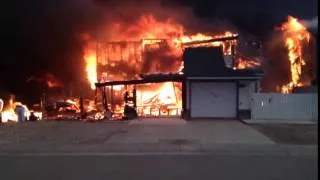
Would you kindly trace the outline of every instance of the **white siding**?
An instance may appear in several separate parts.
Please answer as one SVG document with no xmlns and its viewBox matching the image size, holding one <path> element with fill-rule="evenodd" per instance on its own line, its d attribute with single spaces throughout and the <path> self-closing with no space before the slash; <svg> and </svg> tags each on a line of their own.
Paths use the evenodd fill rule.
<svg viewBox="0 0 320 180">
<path fill-rule="evenodd" d="M 249 110 L 251 106 L 250 105 L 253 92 L 254 94 L 255 92 L 255 87 L 256 89 L 255 81 L 241 81 L 238 83 L 245 86 L 243 87 L 239 87 L 239 105 L 238 103 L 239 110 Z"/>
<path fill-rule="evenodd" d="M 275 120 L 317 120 L 318 116 L 318 94 L 290 94 L 268 93 L 257 93 L 253 94 L 253 98 L 251 104 L 252 119 L 262 120 L 266 120 L 270 119 Z"/>
</svg>

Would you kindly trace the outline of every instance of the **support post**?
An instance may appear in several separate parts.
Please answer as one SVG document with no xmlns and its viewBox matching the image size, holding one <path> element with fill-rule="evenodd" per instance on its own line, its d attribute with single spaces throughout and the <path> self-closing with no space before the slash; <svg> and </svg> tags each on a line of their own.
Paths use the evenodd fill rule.
<svg viewBox="0 0 320 180">
<path fill-rule="evenodd" d="M 111 111 L 114 112 L 114 105 L 113 102 L 114 104 L 113 97 L 113 85 L 111 85 Z"/>
</svg>

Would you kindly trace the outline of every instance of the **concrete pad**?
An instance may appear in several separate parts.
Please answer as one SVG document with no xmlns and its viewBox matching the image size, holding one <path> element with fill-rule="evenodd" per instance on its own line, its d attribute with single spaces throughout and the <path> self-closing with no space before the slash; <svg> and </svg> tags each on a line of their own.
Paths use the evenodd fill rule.
<svg viewBox="0 0 320 180">
<path fill-rule="evenodd" d="M 161 143 L 161 140 L 165 139 L 168 140 L 172 140 L 191 139 L 202 144 L 205 143 L 212 143 L 247 144 L 274 144 L 274 142 L 267 137 L 261 133 L 250 127 L 236 120 L 227 120 L 197 121 L 195 120 L 191 122 L 186 122 L 183 126 L 182 124 L 179 126 L 166 124 L 166 125 L 156 125 L 137 124 L 129 126 L 126 133 L 122 134 L 116 134 L 109 139 L 104 143 Z"/>
<path fill-rule="evenodd" d="M 182 125 L 186 124 L 186 121 L 184 119 L 178 118 L 141 118 L 134 120 L 130 121 L 129 125 Z"/>
</svg>

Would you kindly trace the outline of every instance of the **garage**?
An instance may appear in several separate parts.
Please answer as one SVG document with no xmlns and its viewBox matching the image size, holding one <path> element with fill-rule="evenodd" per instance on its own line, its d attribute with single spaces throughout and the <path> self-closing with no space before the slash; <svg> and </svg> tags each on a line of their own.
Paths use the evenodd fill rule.
<svg viewBox="0 0 320 180">
<path fill-rule="evenodd" d="M 191 107 L 190 108 L 191 118 L 237 118 L 237 87 L 235 82 L 192 82 L 190 88 L 191 92 L 190 103 Z"/>
</svg>

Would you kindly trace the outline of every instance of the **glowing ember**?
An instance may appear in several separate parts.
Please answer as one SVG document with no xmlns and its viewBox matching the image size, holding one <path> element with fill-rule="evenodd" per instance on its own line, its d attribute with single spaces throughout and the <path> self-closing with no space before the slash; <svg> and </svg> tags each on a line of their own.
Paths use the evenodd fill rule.
<svg viewBox="0 0 320 180">
<path fill-rule="evenodd" d="M 310 35 L 306 28 L 300 23 L 297 21 L 299 20 L 290 16 L 288 18 L 288 22 L 282 25 L 282 31 L 284 32 L 284 36 L 285 46 L 287 48 L 288 52 L 288 56 L 290 63 L 291 79 L 289 83 L 281 87 L 281 92 L 284 93 L 288 93 L 292 91 L 294 87 L 298 87 L 304 85 L 302 81 L 301 80 L 302 71 L 302 67 L 306 64 L 304 59 L 303 58 L 303 44 L 309 42 L 310 38 Z"/>
<path fill-rule="evenodd" d="M 254 68 L 260 66 L 260 62 L 253 60 L 249 60 L 247 59 L 245 60 L 241 58 L 237 58 L 235 63 L 233 69 L 243 69 Z"/>
</svg>

